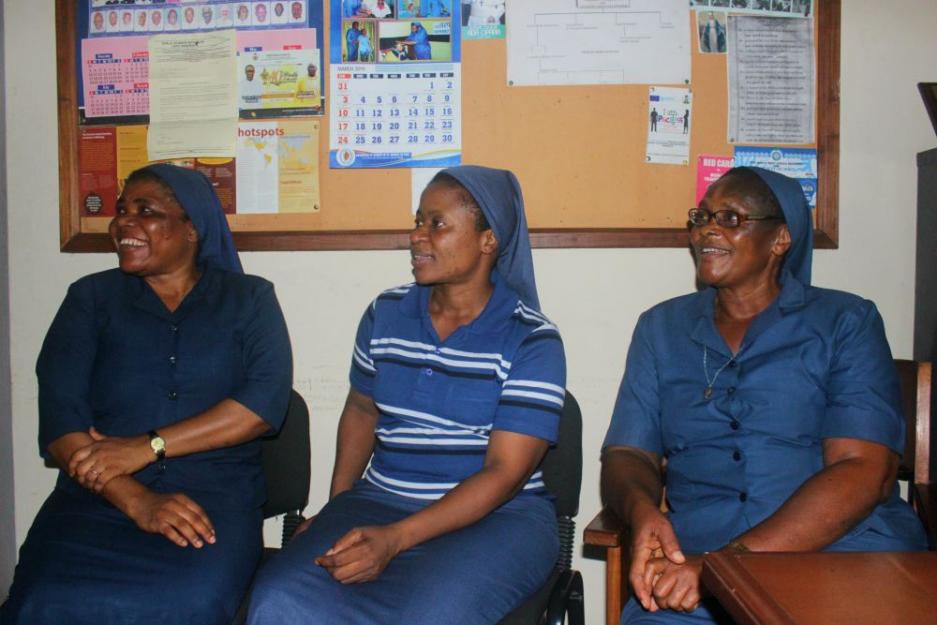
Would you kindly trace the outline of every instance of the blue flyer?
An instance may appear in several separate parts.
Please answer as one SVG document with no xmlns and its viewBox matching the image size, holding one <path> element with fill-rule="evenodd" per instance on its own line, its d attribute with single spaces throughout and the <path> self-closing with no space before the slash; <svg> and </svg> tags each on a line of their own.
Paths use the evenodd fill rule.
<svg viewBox="0 0 937 625">
<path fill-rule="evenodd" d="M 817 149 L 760 147 L 746 146 L 735 146 L 735 166 L 750 166 L 759 167 L 780 173 L 799 180 L 802 186 L 810 208 L 815 209 L 818 180 Z"/>
</svg>

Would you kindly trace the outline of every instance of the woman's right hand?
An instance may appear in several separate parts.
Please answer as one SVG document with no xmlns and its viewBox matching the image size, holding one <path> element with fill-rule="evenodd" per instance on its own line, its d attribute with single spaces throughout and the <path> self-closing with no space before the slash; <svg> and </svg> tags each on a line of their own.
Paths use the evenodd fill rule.
<svg viewBox="0 0 937 625">
<path fill-rule="evenodd" d="M 652 559 L 663 557 L 675 564 L 682 564 L 686 561 L 671 523 L 659 508 L 649 503 L 639 503 L 633 508 L 630 521 L 632 539 L 631 544 L 631 566 L 629 572 L 629 579 L 636 597 L 645 609 L 652 612 L 657 611 L 658 607 L 653 597 L 654 575 L 653 571 L 648 565 Z"/>
<path fill-rule="evenodd" d="M 205 543 L 214 544 L 216 540 L 214 528 L 205 510 L 189 497 L 181 493 L 164 494 L 148 491 L 138 495 L 128 510 L 128 515 L 142 531 L 161 534 L 180 547 L 185 547 L 191 544 L 200 549 Z"/>
</svg>

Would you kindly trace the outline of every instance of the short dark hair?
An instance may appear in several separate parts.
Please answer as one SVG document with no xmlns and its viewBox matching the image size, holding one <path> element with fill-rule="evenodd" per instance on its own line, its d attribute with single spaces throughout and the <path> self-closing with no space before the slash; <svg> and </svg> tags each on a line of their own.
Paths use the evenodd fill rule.
<svg viewBox="0 0 937 625">
<path fill-rule="evenodd" d="M 444 172 L 438 172 L 431 180 L 428 186 L 436 184 L 444 186 L 457 192 L 464 208 L 468 208 L 474 215 L 475 219 L 475 228 L 477 232 L 483 232 L 492 228 L 491 227 L 485 215 L 477 201 L 467 188 L 463 185 L 454 177 Z"/>
</svg>

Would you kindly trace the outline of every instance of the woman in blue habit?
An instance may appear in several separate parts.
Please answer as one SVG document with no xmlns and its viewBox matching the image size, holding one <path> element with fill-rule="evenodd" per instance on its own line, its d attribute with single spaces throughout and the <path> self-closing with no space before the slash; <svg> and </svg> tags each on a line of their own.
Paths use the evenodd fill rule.
<svg viewBox="0 0 937 625">
<path fill-rule="evenodd" d="M 603 447 L 602 499 L 631 527 L 633 559 L 629 577 L 635 596 L 623 609 L 622 624 L 730 623 L 723 612 L 698 584 L 704 551 L 897 551 L 926 549 L 923 531 L 911 508 L 899 498 L 895 475 L 905 439 L 897 377 L 876 305 L 855 295 L 811 286 L 812 217 L 798 181 L 764 169 L 740 167 L 729 171 L 709 189 L 698 207 L 689 211 L 690 238 L 702 291 L 661 303 L 642 314 L 635 329 L 612 420 Z M 665 474 L 668 513 L 660 511 Z"/>
<path fill-rule="evenodd" d="M 365 310 L 355 338 L 350 375 L 351 388 L 339 423 L 337 451 L 329 502 L 297 537 L 260 572 L 250 603 L 250 625 L 315 625 L 329 623 L 434 625 L 496 623 L 545 582 L 559 554 L 555 511 L 538 468 L 548 446 L 555 441 L 565 394 L 565 357 L 557 328 L 540 311 L 519 182 L 510 172 L 473 166 L 444 169 L 424 190 L 409 243 L 415 283 L 384 291 Z"/>
<path fill-rule="evenodd" d="M 261 507 L 266 497 L 257 437 L 279 428 L 286 411 L 291 383 L 291 353 L 286 327 L 271 283 L 243 273 L 223 211 L 209 181 L 201 173 L 168 165 L 152 165 L 130 174 L 109 229 L 119 258 L 119 268 L 90 275 L 72 284 L 45 338 L 38 361 L 40 454 L 60 468 L 57 485 L 39 512 L 23 544 L 8 601 L 0 609 L 3 625 L 185 625 L 230 625 L 262 551 Z"/>
</svg>

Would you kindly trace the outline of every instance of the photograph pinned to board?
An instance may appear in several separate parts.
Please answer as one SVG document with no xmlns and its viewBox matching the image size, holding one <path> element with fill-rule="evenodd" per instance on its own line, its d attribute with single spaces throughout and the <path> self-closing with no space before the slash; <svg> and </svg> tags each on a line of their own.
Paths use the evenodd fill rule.
<svg viewBox="0 0 937 625">
<path fill-rule="evenodd" d="M 813 20 L 786 20 L 730 14 L 728 18 L 728 97 L 729 101 L 728 142 L 735 144 L 810 144 L 816 142 L 816 69 Z"/>
<path fill-rule="evenodd" d="M 87 37 L 109 37 L 133 35 L 149 35 L 167 32 L 203 32 L 235 28 L 239 30 L 261 30 L 302 28 L 307 27 L 311 0 L 249 0 L 216 2 L 203 0 L 197 4 L 183 2 L 189 6 L 181 6 L 178 2 L 160 3 L 149 0 L 124 0 L 102 4 L 95 0 L 89 3 L 84 0 L 87 5 Z"/>
<path fill-rule="evenodd" d="M 468 2 L 462 2 L 462 40 L 493 39 L 504 39 L 506 31 L 506 0 L 472 0 Z"/>
<path fill-rule="evenodd" d="M 689 161 L 689 149 L 691 124 L 692 94 L 688 88 L 656 87 L 651 86 L 649 92 L 647 115 L 648 126 L 646 156 L 646 163 L 687 165 Z"/>
<path fill-rule="evenodd" d="M 810 208 L 816 208 L 818 177 L 817 149 L 769 147 L 737 146 L 735 150 L 735 166 L 744 166 L 759 167 L 780 173 L 798 180 L 802 186 Z"/>
<path fill-rule="evenodd" d="M 757 15 L 767 17 L 800 18 L 805 18 L 813 16 L 813 0 L 690 0 L 690 9 L 698 11 L 705 11 L 711 9 L 715 9 L 724 11 L 729 10 L 734 13 Z"/>
<path fill-rule="evenodd" d="M 695 199 L 697 206 L 710 186 L 720 178 L 725 173 L 734 167 L 734 159 L 730 156 L 705 154 L 700 154 L 697 160 L 697 183 Z"/>
<path fill-rule="evenodd" d="M 723 12 L 714 11 L 696 12 L 698 38 L 699 44 L 698 48 L 700 53 L 711 54 L 725 54 L 727 45 L 726 24 L 727 14 Z"/>
<path fill-rule="evenodd" d="M 625 7 L 582 8 L 573 0 L 539 0 L 535 2 L 511 2 L 507 3 L 507 65 L 509 86 L 555 86 L 601 84 L 688 84 L 690 77 L 691 35 L 685 0 L 629 0 Z"/>
<path fill-rule="evenodd" d="M 330 43 L 330 94 L 332 110 L 329 137 L 329 165 L 334 169 L 362 168 L 447 167 L 461 163 L 461 2 L 449 0 L 421 0 L 413 7 L 419 17 L 396 19 L 393 13 L 384 18 L 363 17 L 362 13 L 374 11 L 369 0 L 331 0 Z"/>
</svg>

